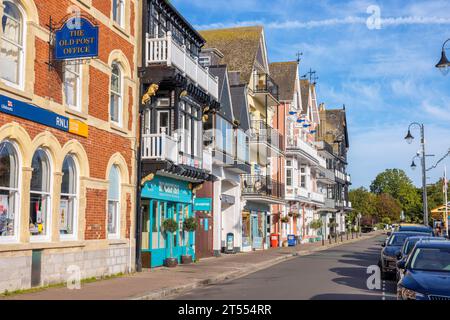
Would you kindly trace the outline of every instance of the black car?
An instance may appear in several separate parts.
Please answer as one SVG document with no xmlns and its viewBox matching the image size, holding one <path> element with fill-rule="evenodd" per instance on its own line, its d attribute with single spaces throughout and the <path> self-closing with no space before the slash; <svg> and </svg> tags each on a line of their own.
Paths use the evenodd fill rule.
<svg viewBox="0 0 450 320">
<path fill-rule="evenodd" d="M 399 231 L 392 233 L 387 242 L 382 244 L 383 250 L 382 248 L 379 265 L 380 266 L 382 279 L 386 279 L 388 274 L 396 275 L 397 265 L 397 258 L 403 245 L 405 241 L 408 237 L 417 236 L 432 236 L 431 232 L 402 232 Z"/>
<path fill-rule="evenodd" d="M 413 250 L 406 261 L 398 261 L 398 267 L 403 270 L 403 278 L 398 282 L 397 289 L 397 299 L 402 300 L 450 300 L 450 241 L 443 240 L 441 241 L 421 241 L 417 242 Z"/>
<path fill-rule="evenodd" d="M 441 237 L 419 236 L 414 236 L 412 237 L 408 237 L 405 241 L 397 257 L 398 261 L 406 261 L 409 255 L 418 241 L 439 241 L 446 240 L 445 238 Z M 398 282 L 401 278 L 402 272 L 397 266 L 397 270 L 396 272 L 397 276 L 396 278 Z"/>
</svg>

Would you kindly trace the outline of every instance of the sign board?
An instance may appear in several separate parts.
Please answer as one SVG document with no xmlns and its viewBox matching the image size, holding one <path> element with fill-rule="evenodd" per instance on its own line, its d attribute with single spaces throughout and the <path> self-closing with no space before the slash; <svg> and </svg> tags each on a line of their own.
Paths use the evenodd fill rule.
<svg viewBox="0 0 450 320">
<path fill-rule="evenodd" d="M 50 127 L 63 131 L 86 137 L 88 136 L 88 125 L 78 120 L 70 119 L 66 117 L 36 106 L 17 100 L 1 95 L 0 96 L 0 112 L 8 114 L 28 120 Z"/>
<path fill-rule="evenodd" d="M 61 28 L 55 32 L 55 59 L 58 60 L 93 58 L 98 56 L 99 48 L 99 30 L 98 26 L 94 26 L 90 21 L 82 17 L 72 17 L 67 20 Z"/>
<path fill-rule="evenodd" d="M 164 177 L 157 176 L 153 179 L 145 183 L 142 189 L 141 196 L 145 198 L 154 199 L 173 202 L 184 203 L 188 204 L 192 203 L 192 192 L 189 188 L 187 182 L 183 181 L 176 180 Z"/>
<path fill-rule="evenodd" d="M 235 203 L 235 197 L 230 195 L 224 194 L 223 195 L 222 193 L 221 198 L 222 203 L 230 205 L 234 205 Z"/>
<path fill-rule="evenodd" d="M 196 198 L 194 201 L 194 211 L 212 211 L 212 199 L 210 198 Z"/>
</svg>

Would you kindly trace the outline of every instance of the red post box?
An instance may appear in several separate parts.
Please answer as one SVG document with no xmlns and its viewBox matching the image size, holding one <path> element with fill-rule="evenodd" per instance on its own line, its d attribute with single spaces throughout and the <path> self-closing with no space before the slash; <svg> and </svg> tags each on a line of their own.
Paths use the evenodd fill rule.
<svg viewBox="0 0 450 320">
<path fill-rule="evenodd" d="M 271 247 L 278 247 L 279 245 L 279 235 L 277 234 L 271 234 L 270 241 L 271 239 L 270 243 L 271 241 Z"/>
</svg>

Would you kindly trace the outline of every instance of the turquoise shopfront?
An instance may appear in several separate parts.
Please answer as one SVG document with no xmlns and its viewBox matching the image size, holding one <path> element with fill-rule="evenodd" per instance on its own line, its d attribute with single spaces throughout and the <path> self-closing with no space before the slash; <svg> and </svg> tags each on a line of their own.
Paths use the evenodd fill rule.
<svg viewBox="0 0 450 320">
<path fill-rule="evenodd" d="M 188 182 L 168 178 L 159 176 L 156 176 L 153 180 L 146 182 L 142 189 L 143 219 L 142 248 L 143 267 L 154 267 L 163 266 L 165 259 L 170 257 L 177 258 L 180 263 L 181 256 L 187 254 L 195 258 L 194 232 L 183 232 L 183 220 L 194 216 L 193 209 L 193 195 Z M 165 219 L 174 219 L 178 225 L 178 230 L 172 234 L 164 232 L 161 227 L 162 223 Z"/>
</svg>

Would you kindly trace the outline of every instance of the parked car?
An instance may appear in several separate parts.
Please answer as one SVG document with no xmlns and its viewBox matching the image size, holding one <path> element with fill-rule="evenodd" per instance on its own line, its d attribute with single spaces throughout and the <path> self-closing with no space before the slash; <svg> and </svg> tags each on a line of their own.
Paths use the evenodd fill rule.
<svg viewBox="0 0 450 320">
<path fill-rule="evenodd" d="M 445 238 L 441 237 L 418 236 L 412 236 L 414 237 L 408 237 L 405 241 L 397 257 L 398 261 L 402 261 L 403 259 L 406 263 L 407 258 L 414 248 L 414 247 L 418 241 L 439 241 L 446 240 Z M 402 270 L 397 267 L 396 273 L 396 277 L 397 281 L 401 280 L 402 272 L 401 273 Z"/>
<path fill-rule="evenodd" d="M 398 262 L 398 267 L 403 270 L 403 278 L 398 282 L 397 289 L 397 299 L 402 300 L 450 300 L 450 241 L 444 240 L 440 241 L 421 241 L 417 242 L 413 250 L 406 261 L 403 260 Z"/>
<path fill-rule="evenodd" d="M 405 231 L 409 232 L 410 231 L 414 232 L 417 231 L 422 232 L 422 231 L 426 232 L 430 232 L 434 235 L 432 227 L 430 226 L 415 224 L 401 224 L 397 229 L 397 231 Z"/>
<path fill-rule="evenodd" d="M 398 231 L 391 234 L 386 243 L 382 244 L 383 249 L 381 250 L 381 254 L 379 264 L 381 271 L 381 275 L 382 279 L 386 279 L 389 274 L 394 275 L 396 274 L 397 264 L 397 257 L 405 241 L 408 237 L 417 236 L 431 236 L 431 232 L 400 232 Z"/>
</svg>

